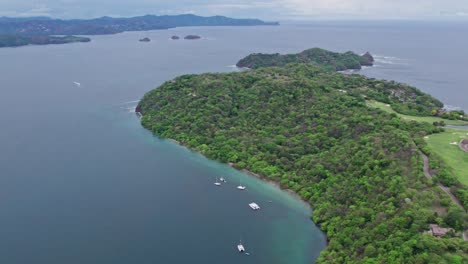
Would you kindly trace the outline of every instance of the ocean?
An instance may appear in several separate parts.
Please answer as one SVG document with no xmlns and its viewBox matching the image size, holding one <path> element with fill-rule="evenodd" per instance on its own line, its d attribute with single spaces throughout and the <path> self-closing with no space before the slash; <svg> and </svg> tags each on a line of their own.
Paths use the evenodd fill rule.
<svg viewBox="0 0 468 264">
<path fill-rule="evenodd" d="M 376 58 L 376 65 L 357 72 L 372 77 L 409 83 L 441 99 L 448 107 L 468 109 L 465 64 L 468 58 L 467 24 L 455 22 L 369 22 L 321 22 L 259 27 L 197 27 L 145 32 L 128 32 L 116 35 L 92 36 L 92 43 L 84 43 L 0 49 L 0 189 L 0 263 L 113 263 L 313 263 L 326 245 L 325 236 L 310 219 L 312 211 L 305 203 L 271 185 L 167 141 L 156 137 L 142 128 L 133 110 L 144 93 L 181 74 L 238 71 L 233 65 L 242 57 L 253 52 L 283 53 L 298 52 L 308 48 L 319 47 L 337 51 L 371 52 Z M 185 40 L 171 41 L 171 35 L 200 34 L 204 39 L 193 41 Z M 250 255 L 238 254 L 236 246 L 240 239 Z M 220 187 L 214 186 L 215 177 L 224 176 L 228 182 Z M 249 202 L 257 202 L 263 209 L 255 212 L 248 207 Z M 235 188 L 241 180 L 248 190 L 240 191 Z M 144 36 L 152 39 L 149 43 L 138 42 Z"/>
</svg>

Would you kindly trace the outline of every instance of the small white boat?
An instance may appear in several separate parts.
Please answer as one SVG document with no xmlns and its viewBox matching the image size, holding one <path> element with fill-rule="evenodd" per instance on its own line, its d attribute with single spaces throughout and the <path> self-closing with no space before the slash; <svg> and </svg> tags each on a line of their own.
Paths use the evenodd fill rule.
<svg viewBox="0 0 468 264">
<path fill-rule="evenodd" d="M 237 185 L 237 189 L 241 190 L 245 190 L 246 188 L 246 186 L 243 186 L 241 181 L 240 179 L 240 183 L 238 187 Z"/>
<path fill-rule="evenodd" d="M 80 87 L 81 85 L 81 83 L 75 81 L 73 82 L 76 86 Z"/>
<path fill-rule="evenodd" d="M 227 182 L 225 178 L 221 177 L 220 180 L 222 182 L 226 183 Z"/>
<path fill-rule="evenodd" d="M 254 203 L 250 203 L 249 206 L 250 207 L 254 210 L 259 210 L 260 208 L 258 204 Z"/>
<path fill-rule="evenodd" d="M 245 252 L 245 249 L 241 242 L 241 240 L 237 246 L 239 252 L 241 253 Z"/>
<path fill-rule="evenodd" d="M 214 184 L 214 185 L 219 186 L 221 186 L 221 183 L 219 182 L 217 177 L 216 176 L 216 180 Z"/>
</svg>

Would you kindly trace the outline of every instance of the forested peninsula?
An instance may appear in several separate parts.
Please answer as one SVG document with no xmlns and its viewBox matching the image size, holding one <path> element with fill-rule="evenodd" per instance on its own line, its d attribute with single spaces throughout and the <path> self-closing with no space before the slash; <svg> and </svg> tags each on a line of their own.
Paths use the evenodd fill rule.
<svg viewBox="0 0 468 264">
<path fill-rule="evenodd" d="M 348 66 L 348 62 L 361 59 L 349 53 L 336 57 L 331 61 L 315 55 L 329 53 L 315 48 L 307 61 L 288 60 L 276 55 L 267 60 L 275 63 L 248 59 L 252 63 L 240 64 L 255 69 L 236 73 L 185 75 L 167 82 L 146 94 L 136 108 L 142 115 L 141 124 L 159 137 L 172 139 L 212 159 L 233 164 L 234 168 L 247 170 L 279 183 L 282 188 L 292 190 L 313 207 L 313 220 L 326 233 L 329 243 L 317 261 L 321 263 L 468 263 L 468 243 L 461 238 L 461 232 L 466 226 L 466 213 L 460 206 L 468 206 L 468 197 L 465 186 L 444 169 L 444 163 L 431 155 L 423 138 L 444 131 L 438 124 L 405 120 L 398 115 L 429 116 L 443 107 L 441 102 L 413 87 L 391 81 L 377 80 L 354 74 L 343 74 L 336 71 Z M 438 187 L 439 182 L 449 184 L 463 205 L 457 205 Z M 450 231 L 439 237 L 429 231 L 431 225 L 438 225 Z M 394 114 L 371 106 L 371 102 L 382 103 L 394 109 Z M 428 171 L 421 152 L 429 155 L 432 171 Z M 424 173 L 432 173 L 433 177 L 427 177 Z"/>
<path fill-rule="evenodd" d="M 0 47 L 16 47 L 30 45 L 40 45 L 59 44 L 63 44 L 81 42 L 89 42 L 92 40 L 86 37 L 68 36 L 61 37 L 55 36 L 28 36 L 6 35 L 0 35 Z"/>
<path fill-rule="evenodd" d="M 236 65 L 237 67 L 254 69 L 262 67 L 281 66 L 291 63 L 306 63 L 329 67 L 331 67 L 338 71 L 341 71 L 351 69 L 360 69 L 364 66 L 372 66 L 374 62 L 373 56 L 368 52 L 363 55 L 358 55 L 351 51 L 343 53 L 333 52 L 318 48 L 312 48 L 297 54 L 290 54 L 282 55 L 277 53 L 275 54 L 267 54 L 259 53 L 251 54 L 239 61 Z"/>
</svg>

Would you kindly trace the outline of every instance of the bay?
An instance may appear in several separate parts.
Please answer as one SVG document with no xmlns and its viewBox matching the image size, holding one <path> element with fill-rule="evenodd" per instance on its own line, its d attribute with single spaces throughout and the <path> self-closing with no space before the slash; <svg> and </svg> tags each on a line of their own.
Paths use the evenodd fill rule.
<svg viewBox="0 0 468 264">
<path fill-rule="evenodd" d="M 376 55 L 376 66 L 359 71 L 368 76 L 406 82 L 434 95 L 448 105 L 468 109 L 467 100 L 462 95 L 466 94 L 464 63 L 468 60 L 466 31 L 467 25 L 461 22 L 366 22 L 318 22 L 310 24 L 287 24 L 277 27 L 198 27 L 146 32 L 134 32 L 105 36 L 92 36 L 92 43 L 0 49 L 0 191 L 0 263 L 241 263 L 313 263 L 326 244 L 325 237 L 310 219 L 311 211 L 304 203 L 266 183 L 203 157 L 175 144 L 155 137 L 141 127 L 133 109 L 144 93 L 181 74 L 209 72 L 226 72 L 238 70 L 232 66 L 242 57 L 253 52 L 298 52 L 306 48 L 319 47 L 339 51 L 371 52 Z M 169 40 L 171 35 L 200 34 L 204 39 L 197 41 Z M 251 256 L 238 254 L 235 247 L 241 238 Z M 224 176 L 229 182 L 220 188 L 212 185 L 216 176 Z M 246 205 L 254 200 L 263 208 L 258 212 L 252 212 Z M 248 189 L 241 193 L 235 187 L 241 179 Z M 152 38 L 150 43 L 138 42 L 143 37 Z"/>
</svg>

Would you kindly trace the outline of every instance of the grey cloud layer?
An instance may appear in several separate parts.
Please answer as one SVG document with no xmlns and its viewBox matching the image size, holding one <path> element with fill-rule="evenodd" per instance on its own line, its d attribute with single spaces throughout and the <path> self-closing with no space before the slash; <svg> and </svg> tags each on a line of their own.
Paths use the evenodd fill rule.
<svg viewBox="0 0 468 264">
<path fill-rule="evenodd" d="M 435 17 L 442 15 L 449 16 L 463 16 L 468 14 L 468 0 L 378 0 L 272 0 L 268 1 L 242 0 L 174 0 L 170 1 L 154 0 L 19 0 L 0 0 L 0 15 L 11 16 L 51 16 L 68 18 L 73 17 L 96 17 L 104 15 L 121 16 L 130 16 L 146 14 L 169 14 L 192 13 L 203 15 L 212 15 L 219 14 L 238 17 L 259 17 L 268 19 L 289 18 L 310 18 L 319 17 L 323 18 L 348 17 L 390 18 Z"/>
</svg>

